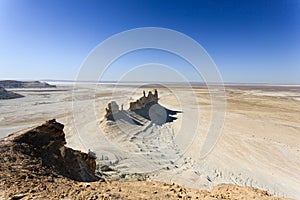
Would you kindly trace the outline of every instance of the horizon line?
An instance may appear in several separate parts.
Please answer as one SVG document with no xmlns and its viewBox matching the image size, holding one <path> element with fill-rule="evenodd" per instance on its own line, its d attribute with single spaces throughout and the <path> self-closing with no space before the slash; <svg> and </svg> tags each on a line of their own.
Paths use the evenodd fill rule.
<svg viewBox="0 0 300 200">
<path fill-rule="evenodd" d="M 300 85 L 300 81 L 299 83 L 282 83 L 278 82 L 274 83 L 266 82 L 237 82 L 225 81 L 221 83 L 219 82 L 214 82 L 194 81 L 185 82 L 181 81 L 179 82 L 173 81 L 116 81 L 112 80 L 96 81 L 85 80 L 77 81 L 79 80 L 59 79 L 0 79 L 0 81 L 32 81 L 51 82 L 68 82 L 77 83 L 75 82 L 81 83 L 79 82 L 86 83 L 141 83 L 158 84 L 162 84 L 160 83 L 167 84 L 180 84 L 185 83 L 196 84 L 200 84 L 204 85 L 209 84 L 218 84 L 231 85 L 229 84 L 236 85 L 240 84 L 243 85 Z"/>
</svg>

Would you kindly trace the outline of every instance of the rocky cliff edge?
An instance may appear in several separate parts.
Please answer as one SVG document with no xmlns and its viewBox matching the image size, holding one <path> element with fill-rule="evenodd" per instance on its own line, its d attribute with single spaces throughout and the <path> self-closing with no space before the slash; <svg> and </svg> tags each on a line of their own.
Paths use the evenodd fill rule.
<svg viewBox="0 0 300 200">
<path fill-rule="evenodd" d="M 1 160 L 1 168 L 5 167 L 7 161 L 10 166 L 7 166 L 7 169 L 1 169 L 1 173 L 3 170 L 16 171 L 16 176 L 27 176 L 25 177 L 34 176 L 35 172 L 41 175 L 48 174 L 49 173 L 59 175 L 78 181 L 93 181 L 97 180 L 95 173 L 96 164 L 95 159 L 85 153 L 66 147 L 65 135 L 63 131 L 64 125 L 57 122 L 54 118 L 38 126 L 14 133 L 5 138 L 0 140 L 0 151 L 2 159 Z M 36 165 L 32 165 L 33 162 Z M 5 177 L 5 174 L 1 175 Z M 23 169 L 20 171 L 16 170 Z M 20 173 L 25 172 L 27 173 Z"/>
</svg>

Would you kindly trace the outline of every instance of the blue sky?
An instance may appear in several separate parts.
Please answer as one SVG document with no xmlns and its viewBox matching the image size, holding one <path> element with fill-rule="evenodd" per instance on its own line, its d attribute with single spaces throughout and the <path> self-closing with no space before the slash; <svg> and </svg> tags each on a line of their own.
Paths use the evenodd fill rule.
<svg viewBox="0 0 300 200">
<path fill-rule="evenodd" d="M 153 0 L 149 1 L 137 0 L 120 1 L 66 0 L 0 0 L 0 79 L 60 79 L 75 80 L 81 65 L 91 50 L 104 40 L 113 35 L 126 30 L 141 27 L 162 27 L 176 30 L 189 36 L 201 44 L 212 58 L 216 64 L 225 82 L 268 83 L 300 83 L 300 0 L 260 0 L 244 1 L 233 0 L 223 1 L 219 0 L 201 1 L 164 1 Z M 124 65 L 120 64 L 107 75 L 108 80 L 118 79 L 117 72 L 120 72 L 125 65 L 132 66 L 134 58 L 130 54 L 128 59 L 124 58 Z M 152 62 L 151 58 L 160 52 L 146 51 L 135 55 L 142 62 Z M 193 72 L 184 65 L 175 67 L 182 74 L 187 73 L 187 78 L 192 80 Z M 175 59 L 171 56 L 166 56 L 163 52 L 160 57 L 166 60 Z"/>
</svg>

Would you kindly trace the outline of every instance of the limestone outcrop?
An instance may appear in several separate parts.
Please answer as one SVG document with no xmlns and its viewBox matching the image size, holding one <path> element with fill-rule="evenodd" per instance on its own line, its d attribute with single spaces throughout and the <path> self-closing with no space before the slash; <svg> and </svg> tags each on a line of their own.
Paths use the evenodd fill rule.
<svg viewBox="0 0 300 200">
<path fill-rule="evenodd" d="M 119 106 L 115 101 L 111 101 L 113 102 L 108 103 L 108 108 L 107 106 L 106 111 L 105 118 L 112 120 L 113 119 L 113 115 L 117 114 L 119 111 Z"/>
<path fill-rule="evenodd" d="M 132 110 L 136 110 L 140 109 L 145 108 L 147 104 L 152 103 L 158 103 L 158 93 L 157 89 L 152 90 L 154 91 L 149 91 L 147 97 L 145 91 L 143 91 L 143 96 L 136 101 L 134 102 L 130 102 L 130 106 L 129 109 Z"/>
<path fill-rule="evenodd" d="M 129 110 L 134 111 L 142 110 L 146 108 L 148 113 L 147 105 L 149 108 L 149 105 L 157 104 L 158 102 L 158 91 L 155 89 L 151 91 L 149 91 L 147 97 L 145 91 L 143 91 L 143 96 L 137 100 L 133 102 L 130 102 Z M 115 101 L 111 101 L 108 105 L 106 109 L 105 108 L 106 112 L 104 117 L 109 120 L 115 120 L 114 117 L 120 117 L 124 116 L 119 112 L 122 111 L 123 111 L 123 105 L 121 106 L 121 110 L 120 110 L 119 106 Z"/>
<path fill-rule="evenodd" d="M 118 104 L 114 101 L 110 102 L 106 110 L 105 118 L 112 121 L 121 120 L 126 121 L 132 124 L 143 125 L 145 120 L 150 121 L 158 125 L 161 125 L 168 122 L 172 122 L 178 118 L 173 116 L 177 114 L 182 112 L 180 111 L 174 111 L 166 108 L 158 103 L 159 98 L 158 96 L 158 92 L 155 88 L 154 90 L 148 92 L 147 97 L 145 91 L 143 91 L 143 95 L 137 100 L 133 102 L 130 102 L 129 106 L 129 110 L 123 110 L 123 104 L 120 111 Z"/>
<path fill-rule="evenodd" d="M 12 92 L 13 91 L 8 91 L 6 90 L 2 87 L 0 87 L 0 99 L 11 99 L 24 97 L 25 96 Z"/>
<path fill-rule="evenodd" d="M 1 80 L 0 83 L 0 87 L 7 88 L 53 88 L 57 87 L 55 85 L 51 85 L 45 82 L 35 81 L 25 81 L 7 80 Z"/>
<path fill-rule="evenodd" d="M 0 160 L 9 159 L 18 160 L 18 157 L 28 157 L 39 164 L 31 169 L 30 166 L 24 166 L 31 170 L 41 171 L 46 170 L 51 173 L 58 174 L 76 181 L 94 181 L 99 179 L 95 175 L 96 163 L 94 158 L 87 154 L 77 150 L 74 150 L 65 146 L 66 143 L 64 131 L 63 132 L 64 125 L 57 122 L 53 119 L 48 121 L 41 125 L 21 131 L 12 134 L 5 138 L 0 140 L 0 148 L 1 152 L 5 152 L 5 154 L 1 153 L 1 156 L 6 156 Z M 16 166 L 14 167 L 18 167 L 18 162 L 15 162 Z M 1 165 L 5 165 L 5 163 L 1 163 Z M 23 165 L 21 161 L 20 165 Z"/>
</svg>

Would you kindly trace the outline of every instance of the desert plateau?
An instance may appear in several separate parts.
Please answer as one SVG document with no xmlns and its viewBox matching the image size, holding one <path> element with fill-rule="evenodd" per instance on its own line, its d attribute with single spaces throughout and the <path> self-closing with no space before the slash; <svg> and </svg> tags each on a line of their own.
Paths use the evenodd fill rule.
<svg viewBox="0 0 300 200">
<path fill-rule="evenodd" d="M 201 199 L 206 200 L 300 200 L 300 4 L 300 0 L 229 0 L 225 1 L 205 0 L 90 0 L 0 0 L 0 185 L 0 200 L 94 200 L 98 199 L 135 200 Z"/>
<path fill-rule="evenodd" d="M 21 88 L 7 89 L 25 97 L 0 101 L 1 167 L 1 194 L 4 199 L 9 198 L 14 199 L 49 198 L 49 191 L 53 193 L 52 199 L 118 199 L 180 198 L 203 199 L 277 199 L 281 197 L 299 199 L 300 195 L 300 143 L 299 139 L 300 129 L 300 85 L 251 85 L 239 84 L 225 85 L 226 113 L 220 134 L 211 150 L 205 157 L 200 156 L 203 141 L 210 137 L 208 131 L 212 123 L 212 110 L 218 112 L 219 106 L 212 108 L 211 93 L 205 85 L 192 85 L 189 90 L 183 85 L 143 84 L 132 83 L 116 84 L 63 83 L 55 82 L 56 88 Z M 39 129 L 38 125 L 54 118 L 63 128 L 64 137 L 51 151 L 57 151 L 62 148 L 73 149 L 79 152 L 95 162 L 87 171 L 73 163 L 74 158 L 65 158 L 69 161 L 50 161 L 58 158 L 54 156 L 47 157 L 49 164 L 45 166 L 43 150 L 37 155 L 28 155 L 19 149 L 26 148 L 38 149 L 35 142 L 28 144 L 17 139 L 31 130 Z M 87 180 L 74 175 L 77 170 L 83 170 L 84 177 L 89 174 Z M 140 109 L 144 100 L 148 107 L 146 115 Z M 150 93 L 151 100 L 159 103 L 152 105 L 147 102 Z M 109 114 L 116 113 L 116 109 L 118 114 L 110 119 Z M 52 133 L 41 129 L 46 135 Z M 156 94 L 149 92 L 155 88 Z M 39 169 L 32 170 L 31 166 Z M 57 163 L 64 163 L 57 167 Z M 119 105 L 114 109 L 115 104 Z"/>
</svg>

